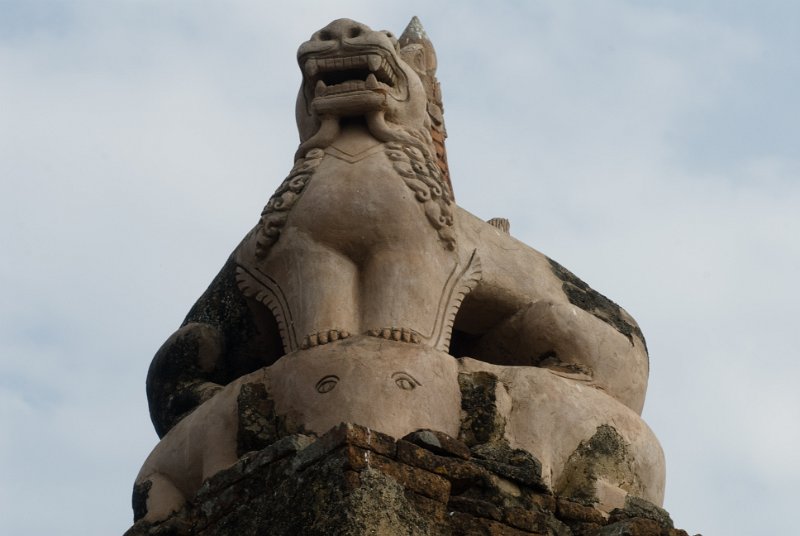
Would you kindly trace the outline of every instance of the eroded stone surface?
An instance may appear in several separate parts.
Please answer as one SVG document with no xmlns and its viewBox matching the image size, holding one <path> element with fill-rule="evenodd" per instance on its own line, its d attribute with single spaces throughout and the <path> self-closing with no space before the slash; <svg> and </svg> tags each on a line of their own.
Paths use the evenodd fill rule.
<svg viewBox="0 0 800 536">
<path fill-rule="evenodd" d="M 587 382 L 547 368 L 525 367 L 503 367 L 467 358 L 461 358 L 459 379 L 462 393 L 462 425 L 459 437 L 472 447 L 473 455 L 480 449 L 511 452 L 516 449 L 532 454 L 541 465 L 541 482 L 556 493 L 601 506 L 607 512 L 623 505 L 628 494 L 642 497 L 653 503 L 662 504 L 665 481 L 665 466 L 663 452 L 656 438 L 637 413 Z"/>
<path fill-rule="evenodd" d="M 303 435 L 288 436 L 263 450 L 250 453 L 209 480 L 179 511 L 156 523 L 141 518 L 125 536 L 192 535 L 242 536 L 265 534 L 279 536 L 301 534 L 322 535 L 405 534 L 438 536 L 468 534 L 583 536 L 617 535 L 680 536 L 686 532 L 673 528 L 669 518 L 652 514 L 660 509 L 644 501 L 634 499 L 610 518 L 598 510 L 551 495 L 547 492 L 521 483 L 515 487 L 502 486 L 504 477 L 461 457 L 443 456 L 404 440 L 399 440 L 354 424 L 341 424 L 318 439 Z M 447 443 L 458 444 L 457 439 L 448 436 Z"/>
<path fill-rule="evenodd" d="M 419 430 L 407 435 L 403 439 L 407 441 L 420 446 L 441 455 L 458 457 L 466 460 L 470 458 L 470 451 L 461 441 L 453 441 L 451 437 L 444 433 L 436 430 Z"/>
</svg>

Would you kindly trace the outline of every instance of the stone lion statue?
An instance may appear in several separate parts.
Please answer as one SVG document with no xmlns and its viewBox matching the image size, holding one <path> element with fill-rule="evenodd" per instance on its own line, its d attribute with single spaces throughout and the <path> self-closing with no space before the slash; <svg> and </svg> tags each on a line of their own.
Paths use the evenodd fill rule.
<svg viewBox="0 0 800 536">
<path fill-rule="evenodd" d="M 659 504 L 663 501 L 664 461 L 659 442 L 641 419 L 649 367 L 645 342 L 638 325 L 627 313 L 556 262 L 511 237 L 505 220 L 482 221 L 455 204 L 447 163 L 442 101 L 433 49 L 416 17 L 400 37 L 348 19 L 332 21 L 299 47 L 298 61 L 303 77 L 295 108 L 300 140 L 292 170 L 267 203 L 256 226 L 243 239 L 181 325 L 155 355 L 148 374 L 147 391 L 152 421 L 161 439 L 135 480 L 135 517 L 157 522 L 182 506 L 210 476 L 236 462 L 242 454 L 292 432 L 321 434 L 340 421 L 355 422 L 399 437 L 423 427 L 441 431 L 468 442 L 498 441 L 531 453 L 542 463 L 542 479 L 555 493 L 583 497 L 609 509 L 628 493 Z M 472 434 L 465 404 L 465 384 L 489 377 L 500 425 L 490 434 Z M 248 400 L 259 400 L 260 416 L 282 423 L 267 434 L 249 434 L 244 422 Z M 600 445 L 605 459 L 589 452 Z"/>
</svg>

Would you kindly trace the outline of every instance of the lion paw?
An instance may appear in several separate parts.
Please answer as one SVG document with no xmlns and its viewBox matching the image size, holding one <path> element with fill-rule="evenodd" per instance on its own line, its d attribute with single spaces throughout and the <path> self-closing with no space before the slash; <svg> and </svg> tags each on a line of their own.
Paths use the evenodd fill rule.
<svg viewBox="0 0 800 536">
<path fill-rule="evenodd" d="M 368 335 L 375 337 L 401 342 L 406 342 L 416 344 L 421 343 L 421 338 L 419 334 L 411 329 L 401 328 L 396 328 L 392 328 L 372 329 L 367 332 Z"/>
<path fill-rule="evenodd" d="M 347 338 L 351 335 L 347 331 L 335 329 L 331 329 L 313 333 L 305 337 L 300 346 L 302 349 L 306 349 L 338 340 Z"/>
</svg>

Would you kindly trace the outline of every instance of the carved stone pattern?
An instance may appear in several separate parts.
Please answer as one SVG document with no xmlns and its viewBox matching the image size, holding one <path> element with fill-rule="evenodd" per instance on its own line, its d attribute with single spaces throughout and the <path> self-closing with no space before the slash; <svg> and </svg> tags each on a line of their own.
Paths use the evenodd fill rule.
<svg viewBox="0 0 800 536">
<path fill-rule="evenodd" d="M 285 224 L 290 211 L 302 194 L 310 179 L 325 153 L 320 149 L 311 149 L 305 156 L 297 161 L 289 174 L 269 200 L 262 212 L 261 216 L 256 245 L 256 254 L 257 258 L 263 258 L 271 246 L 278 240 L 281 229 Z"/>
<path fill-rule="evenodd" d="M 427 219 L 437 232 L 447 249 L 455 250 L 455 237 L 453 229 L 453 206 L 454 202 L 452 191 L 444 179 L 437 163 L 428 155 L 413 146 L 394 142 L 390 142 L 385 145 L 387 157 L 392 161 L 394 168 L 403 179 L 406 184 L 414 193 L 417 200 L 423 205 Z"/>
<path fill-rule="evenodd" d="M 236 280 L 239 288 L 245 297 L 256 299 L 269 309 L 276 321 L 285 353 L 289 353 L 296 350 L 299 346 L 294 328 L 294 322 L 285 295 L 277 283 L 264 273 L 254 274 L 241 265 L 236 268 Z"/>
<path fill-rule="evenodd" d="M 448 351 L 456 316 L 466 295 L 474 289 L 482 277 L 482 268 L 481 263 L 476 251 L 473 252 L 467 265 L 458 276 L 458 282 L 456 286 L 447 285 L 450 290 L 447 300 L 446 305 L 442 310 L 443 329 L 440 329 L 438 339 L 434 347 L 443 351 Z"/>
</svg>

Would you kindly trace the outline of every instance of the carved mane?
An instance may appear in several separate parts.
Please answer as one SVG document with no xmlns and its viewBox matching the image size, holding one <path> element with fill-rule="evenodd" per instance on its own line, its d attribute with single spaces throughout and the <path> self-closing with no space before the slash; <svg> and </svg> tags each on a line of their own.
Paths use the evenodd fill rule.
<svg viewBox="0 0 800 536">
<path fill-rule="evenodd" d="M 455 250 L 455 235 L 453 231 L 454 198 L 444 143 L 446 135 L 440 86 L 435 74 L 437 64 L 435 52 L 418 18 L 414 16 L 399 39 L 400 46 L 399 55 L 420 78 L 427 98 L 427 117 L 423 128 L 412 129 L 387 124 L 382 114 L 370 113 L 365 116 L 368 128 L 374 137 L 384 143 L 386 153 L 396 171 L 423 206 L 426 217 L 448 250 Z M 290 212 L 305 190 L 324 154 L 324 150 L 339 133 L 338 127 L 326 126 L 301 145 L 296 155 L 296 162 L 289 174 L 269 200 L 262 212 L 258 229 L 256 253 L 262 259 L 277 240 Z"/>
<path fill-rule="evenodd" d="M 387 156 L 392 162 L 395 170 L 423 206 L 426 217 L 436 231 L 447 249 L 451 250 L 455 249 L 455 236 L 453 230 L 454 197 L 449 183 L 444 176 L 432 150 L 432 142 L 428 145 L 419 142 L 411 144 L 411 140 L 430 138 L 430 133 L 423 131 L 416 131 L 403 141 L 389 141 L 384 145 Z M 304 157 L 297 160 L 291 171 L 272 196 L 262 211 L 257 233 L 256 246 L 256 254 L 258 258 L 263 258 L 271 247 L 278 239 L 290 212 L 313 177 L 314 172 L 324 155 L 324 151 L 319 148 L 312 148 Z"/>
</svg>

